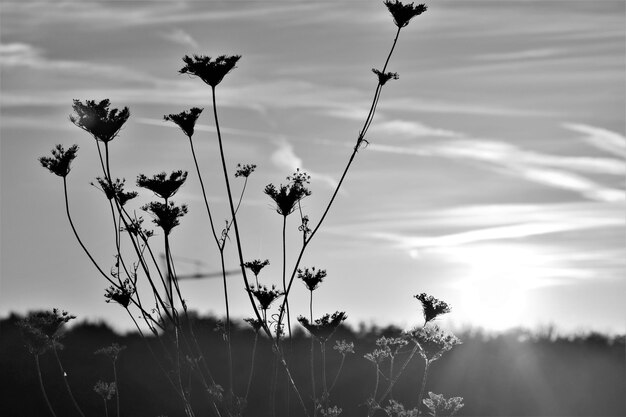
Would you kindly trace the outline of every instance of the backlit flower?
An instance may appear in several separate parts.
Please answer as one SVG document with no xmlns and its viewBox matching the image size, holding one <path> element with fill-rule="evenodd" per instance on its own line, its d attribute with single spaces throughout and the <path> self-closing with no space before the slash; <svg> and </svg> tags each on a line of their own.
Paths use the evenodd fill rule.
<svg viewBox="0 0 626 417">
<path fill-rule="evenodd" d="M 167 174 L 163 172 L 156 174 L 151 178 L 149 178 L 142 174 L 137 177 L 137 186 L 151 190 L 160 197 L 166 200 L 173 196 L 184 183 L 187 177 L 187 171 L 173 171 L 167 178 Z"/>
<path fill-rule="evenodd" d="M 419 4 L 415 6 L 413 3 L 409 4 L 404 4 L 397 0 L 386 0 L 384 3 L 392 15 L 397 26 L 400 28 L 407 26 L 410 20 L 414 17 L 419 15 L 423 13 L 427 10 L 427 6 L 424 4 Z"/>
<path fill-rule="evenodd" d="M 116 387 L 116 383 L 114 382 L 107 383 L 102 381 L 98 381 L 94 387 L 94 391 L 99 395 L 106 401 L 111 400 L 116 393 L 117 389 Z"/>
<path fill-rule="evenodd" d="M 460 409 L 464 406 L 462 397 L 452 397 L 448 399 L 444 398 L 442 394 L 435 394 L 432 392 L 428 392 L 429 398 L 423 400 L 424 405 L 429 409 L 432 416 L 452 416 Z"/>
<path fill-rule="evenodd" d="M 390 72 L 388 72 L 384 73 L 374 68 L 372 68 L 372 72 L 376 74 L 378 76 L 379 82 L 381 86 L 387 84 L 385 83 L 391 79 L 396 79 L 396 81 L 399 77 L 398 73 Z"/>
<path fill-rule="evenodd" d="M 281 184 L 278 188 L 273 184 L 266 185 L 264 192 L 273 199 L 276 204 L 276 211 L 283 216 L 287 216 L 293 212 L 296 208 L 297 203 L 306 197 L 311 195 L 311 191 L 304 185 L 310 183 L 310 176 L 298 169 L 292 176 L 288 177 L 289 182 L 286 186 Z"/>
<path fill-rule="evenodd" d="M 326 314 L 312 323 L 304 316 L 298 316 L 297 319 L 303 327 L 304 327 L 316 338 L 322 343 L 324 343 L 330 338 L 337 328 L 347 317 L 346 312 L 336 312 L 331 315 Z"/>
<path fill-rule="evenodd" d="M 267 310 L 274 301 L 283 295 L 284 295 L 284 291 L 277 290 L 275 285 L 272 285 L 271 290 L 266 286 L 251 286 L 248 290 L 257 300 L 259 303 L 259 307 L 264 310 Z"/>
<path fill-rule="evenodd" d="M 229 72 L 236 67 L 236 63 L 242 57 L 239 55 L 230 56 L 222 55 L 214 59 L 210 57 L 202 55 L 193 55 L 193 57 L 192 57 L 186 55 L 182 58 L 186 65 L 178 72 L 184 74 L 188 74 L 196 76 L 203 80 L 207 84 L 215 88 Z"/>
<path fill-rule="evenodd" d="M 82 129 L 93 135 L 95 139 L 104 142 L 109 142 L 117 135 L 130 116 L 129 110 L 126 106 L 122 110 L 114 109 L 109 110 L 110 100 L 106 99 L 97 103 L 92 100 L 87 100 L 84 104 L 78 100 L 73 100 L 73 109 L 75 114 L 69 116 L 71 122 Z"/>
<path fill-rule="evenodd" d="M 450 306 L 445 302 L 437 299 L 432 296 L 425 293 L 420 294 L 413 296 L 420 301 L 422 305 L 424 318 L 426 323 L 434 319 L 440 315 L 445 314 L 450 312 Z"/>
<path fill-rule="evenodd" d="M 314 291 L 319 285 L 327 275 L 326 270 L 321 269 L 317 271 L 315 267 L 310 268 L 312 269 L 306 268 L 297 270 L 297 277 L 303 281 L 309 291 Z"/>
<path fill-rule="evenodd" d="M 193 135 L 196 121 L 203 110 L 202 108 L 193 107 L 188 111 L 184 111 L 178 114 L 170 114 L 164 116 L 164 120 L 173 122 L 177 124 L 190 139 Z"/>
<path fill-rule="evenodd" d="M 96 179 L 100 187 L 99 188 L 104 192 L 107 199 L 110 200 L 116 198 L 120 205 L 123 206 L 130 200 L 137 197 L 138 193 L 133 191 L 131 192 L 124 192 L 125 179 L 116 179 L 112 182 L 104 178 L 98 177 Z M 91 184 L 95 186 L 94 182 Z"/>
<path fill-rule="evenodd" d="M 38 159 L 42 166 L 54 174 L 61 177 L 66 177 L 69 173 L 71 169 L 70 164 L 75 159 L 78 148 L 79 149 L 77 145 L 73 145 L 66 150 L 64 149 L 62 145 L 59 144 L 51 150 L 52 157 L 45 156 Z"/>
<path fill-rule="evenodd" d="M 352 342 L 347 342 L 344 340 L 339 341 L 339 340 L 335 342 L 335 346 L 333 346 L 333 349 L 338 351 L 341 355 L 345 355 L 349 353 L 355 354 L 354 353 L 354 343 Z"/>
<path fill-rule="evenodd" d="M 417 345 L 421 356 L 428 362 L 432 362 L 438 359 L 446 352 L 462 342 L 457 337 L 452 334 L 447 333 L 442 330 L 436 325 L 432 325 L 410 331 L 408 335 Z"/>
<path fill-rule="evenodd" d="M 187 205 L 176 206 L 171 200 L 169 203 L 153 202 L 150 203 L 141 207 L 142 210 L 152 213 L 156 217 L 152 220 L 157 226 L 161 227 L 166 235 L 169 235 L 172 229 L 180 224 L 179 218 L 187 214 L 188 210 Z"/>
</svg>

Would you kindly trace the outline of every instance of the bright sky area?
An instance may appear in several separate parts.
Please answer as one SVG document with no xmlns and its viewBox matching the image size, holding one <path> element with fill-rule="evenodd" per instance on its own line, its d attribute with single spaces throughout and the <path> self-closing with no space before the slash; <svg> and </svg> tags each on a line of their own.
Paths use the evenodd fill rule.
<svg viewBox="0 0 626 417">
<path fill-rule="evenodd" d="M 625 190 L 625 3 L 621 1 L 437 1 L 403 30 L 388 69 L 401 75 L 386 85 L 368 139 L 370 145 L 361 151 L 323 228 L 301 264 L 327 269 L 329 275 L 316 293 L 314 316 L 345 309 L 352 327 L 361 322 L 413 326 L 421 322 L 420 306 L 412 296 L 425 291 L 452 304 L 452 313 L 440 320 L 446 326 L 472 325 L 494 330 L 555 324 L 559 330 L 626 332 Z M 130 107 L 131 119 L 111 145 L 113 171 L 134 190 L 136 175 L 183 169 L 191 174 L 174 201 L 189 203 L 189 213 L 172 233 L 172 246 L 180 274 L 216 271 L 219 266 L 186 138 L 162 117 L 194 106 L 205 107 L 195 141 L 217 219 L 226 219 L 228 212 L 218 165 L 216 136 L 210 110 L 210 89 L 198 80 L 179 74 L 184 54 L 242 54 L 241 62 L 217 89 L 217 99 L 231 171 L 237 163 L 256 163 L 240 212 L 245 259 L 270 259 L 271 265 L 262 273 L 262 284 L 281 282 L 281 219 L 262 190 L 269 183 L 281 183 L 297 166 L 312 174 L 312 194 L 302 205 L 315 225 L 345 165 L 373 95 L 376 80 L 370 69 L 382 67 L 396 28 L 382 1 L 228 1 L 224 2 L 148 1 L 2 1 L 0 10 L 1 106 L 1 315 L 59 306 L 86 320 L 105 320 L 118 329 L 131 329 L 131 322 L 118 305 L 104 303 L 105 284 L 75 241 L 65 215 L 61 180 L 42 169 L 36 161 L 58 143 L 81 146 L 68 179 L 71 208 L 80 235 L 106 270 L 112 265 L 114 252 L 108 204 L 100 191 L 89 185 L 99 173 L 95 141 L 68 121 L 72 99 L 110 99 L 113 107 Z M 220 279 L 204 279 L 180 284 L 190 307 L 202 313 L 225 314 Z M 252 313 L 239 276 L 229 280 L 234 316 L 247 318 Z M 295 216 L 288 221 L 288 265 L 292 265 L 300 243 Z M 292 306 L 295 315 L 308 313 L 307 290 L 297 282 Z M 232 244 L 227 251 L 228 269 L 238 267 Z M 133 210 L 154 197 L 143 190 Z"/>
</svg>

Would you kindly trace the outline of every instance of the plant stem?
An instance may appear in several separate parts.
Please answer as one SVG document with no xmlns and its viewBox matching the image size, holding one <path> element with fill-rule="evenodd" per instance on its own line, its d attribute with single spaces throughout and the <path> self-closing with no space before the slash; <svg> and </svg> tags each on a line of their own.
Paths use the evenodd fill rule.
<svg viewBox="0 0 626 417">
<path fill-rule="evenodd" d="M 113 365 L 114 377 L 116 392 L 115 390 L 116 396 L 116 417 L 120 417 L 120 406 L 119 389 L 118 378 L 117 376 L 116 363 L 117 362 L 113 361 Z"/>
<path fill-rule="evenodd" d="M 36 366 L 37 372 L 41 390 L 46 403 L 51 414 L 55 417 L 56 417 L 56 415 L 52 407 L 47 395 L 43 382 L 41 370 L 39 360 L 39 356 L 40 355 L 36 354 L 34 355 Z"/>
<path fill-rule="evenodd" d="M 68 393 L 74 406 L 79 413 L 82 417 L 86 417 L 85 416 L 80 407 L 76 401 L 70 386 L 67 380 L 67 374 L 64 369 L 60 360 L 56 347 L 53 344 L 53 351 L 58 364 L 63 375 L 63 379 Z"/>
<path fill-rule="evenodd" d="M 247 401 L 253 377 L 256 355 L 256 351 L 258 340 L 258 331 L 255 332 L 255 337 L 253 345 L 252 353 L 252 357 L 249 376 L 246 390 L 245 399 Z"/>
<path fill-rule="evenodd" d="M 430 361 L 429 360 L 425 360 L 425 367 L 421 387 L 418 398 L 418 405 L 417 403 L 418 411 L 418 413 L 420 408 L 421 410 L 422 401 L 425 389 L 429 366 L 430 365 Z"/>
</svg>

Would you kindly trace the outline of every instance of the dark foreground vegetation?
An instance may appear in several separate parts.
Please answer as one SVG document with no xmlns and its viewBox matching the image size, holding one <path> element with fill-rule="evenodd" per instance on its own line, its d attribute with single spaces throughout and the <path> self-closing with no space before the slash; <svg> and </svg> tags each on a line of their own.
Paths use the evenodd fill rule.
<svg viewBox="0 0 626 417">
<path fill-rule="evenodd" d="M 447 360 L 435 362 L 430 372 L 427 392 L 462 394 L 465 405 L 457 415 L 475 416 L 626 416 L 626 377 L 624 337 L 610 337 L 593 333 L 582 336 L 557 337 L 547 332 L 539 335 L 518 330 L 496 336 L 468 331 L 459 334 L 463 344 L 447 354 Z M 93 391 L 96 381 L 113 381 L 111 362 L 93 352 L 114 342 L 127 347 L 121 352 L 117 365 L 122 416 L 136 417 L 179 416 L 180 402 L 172 392 L 150 349 L 159 343 L 155 338 L 143 339 L 136 334 L 118 335 L 105 324 L 82 323 L 71 328 L 62 340 L 65 348 L 59 353 L 75 396 L 88 417 L 105 415 L 102 398 Z M 33 357 L 27 351 L 16 323 L 20 317 L 12 316 L 0 321 L 0 414 L 5 417 L 37 417 L 50 415 L 41 393 Z M 397 336 L 401 330 L 396 328 L 361 328 L 358 332 L 342 326 L 335 334 L 335 338 L 354 342 L 356 353 L 347 357 L 333 395 L 343 411 L 341 416 L 361 416 L 366 414 L 365 400 L 374 388 L 374 366 L 362 357 L 375 348 L 375 340 L 380 336 Z M 291 416 L 297 416 L 300 411 L 293 395 L 286 397 L 288 389 L 282 370 L 275 371 L 271 344 L 264 338 L 259 344 L 246 415 L 258 416 L 286 415 L 289 403 Z M 62 374 L 53 355 L 48 352 L 40 357 L 44 385 L 57 416 L 71 417 L 77 415 L 65 388 Z M 215 331 L 218 321 L 212 318 L 196 318 L 194 324 L 198 337 L 217 379 L 227 372 L 227 351 L 220 332 Z M 237 357 L 234 382 L 244 391 L 249 378 L 249 361 L 254 333 L 250 327 L 233 325 L 232 340 L 233 355 Z M 296 332 L 290 346 L 286 350 L 296 382 L 308 388 L 310 340 L 303 332 Z M 423 361 L 413 360 L 392 392 L 394 398 L 412 407 L 421 381 Z M 328 357 L 330 373 L 327 378 L 332 381 L 342 356 L 332 350 Z M 203 396 L 195 395 L 201 415 L 210 415 L 209 405 L 200 403 Z M 191 381 L 192 400 L 200 386 Z M 273 399 L 271 393 L 274 382 L 278 396 Z M 109 415 L 116 416 L 114 407 L 109 407 Z"/>
</svg>

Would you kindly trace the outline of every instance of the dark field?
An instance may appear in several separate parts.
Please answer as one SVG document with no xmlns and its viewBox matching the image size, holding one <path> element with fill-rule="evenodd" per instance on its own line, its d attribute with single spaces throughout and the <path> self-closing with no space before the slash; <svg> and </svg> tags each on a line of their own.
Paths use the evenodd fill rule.
<svg viewBox="0 0 626 417">
<path fill-rule="evenodd" d="M 626 374 L 624 337 L 611 338 L 598 334 L 557 338 L 548 334 L 536 335 L 521 331 L 512 332 L 491 338 L 477 331 L 457 334 L 463 342 L 431 366 L 426 390 L 450 396 L 463 396 L 465 406 L 457 415 L 468 416 L 626 416 Z M 87 416 L 104 416 L 103 401 L 92 389 L 98 380 L 113 381 L 111 363 L 101 355 L 94 355 L 94 351 L 115 342 L 128 347 L 121 354 L 118 364 L 121 415 L 130 417 L 183 415 L 178 399 L 171 391 L 146 342 L 134 334 L 118 335 L 105 325 L 79 324 L 69 330 L 63 340 L 65 347 L 60 354 L 76 397 Z M 19 317 L 12 316 L 1 321 L 0 359 L 1 363 L 0 414 L 4 417 L 37 417 L 49 415 L 39 387 L 34 360 L 24 347 L 16 322 Z M 357 332 L 341 327 L 334 337 L 354 342 L 356 354 L 347 356 L 343 371 L 332 394 L 331 403 L 343 408 L 342 416 L 366 416 L 364 402 L 371 393 L 374 385 L 374 366 L 362 356 L 374 349 L 376 337 L 397 335 L 400 331 L 394 328 L 363 328 Z M 272 404 L 270 389 L 274 374 L 273 357 L 269 343 L 261 337 L 246 416 L 270 416 Z M 216 329 L 216 320 L 204 318 L 195 321 L 196 331 L 217 381 L 226 381 L 226 347 Z M 78 416 L 65 390 L 59 369 L 51 352 L 40 357 L 44 380 L 51 402 L 59 417 Z M 235 359 L 235 381 L 238 393 L 246 391 L 254 332 L 248 327 L 238 326 L 233 333 L 233 355 Z M 289 357 L 295 378 L 307 401 L 310 388 L 309 358 L 310 340 L 302 332 L 296 332 Z M 410 408 L 415 406 L 423 369 L 423 360 L 416 355 L 394 389 L 394 398 Z M 287 415 L 286 403 L 290 405 L 292 417 L 301 414 L 294 395 L 286 396 L 286 381 L 280 369 L 277 382 L 279 395 L 274 401 L 277 416 Z M 341 357 L 329 348 L 329 381 L 333 379 Z M 197 415 L 212 415 L 202 396 L 196 394 Z M 114 399 L 109 404 L 109 416 L 115 416 Z M 198 385 L 192 383 L 192 397 Z M 150 344 L 156 346 L 156 340 L 149 340 Z M 398 358 L 402 363 L 406 354 Z"/>
</svg>

